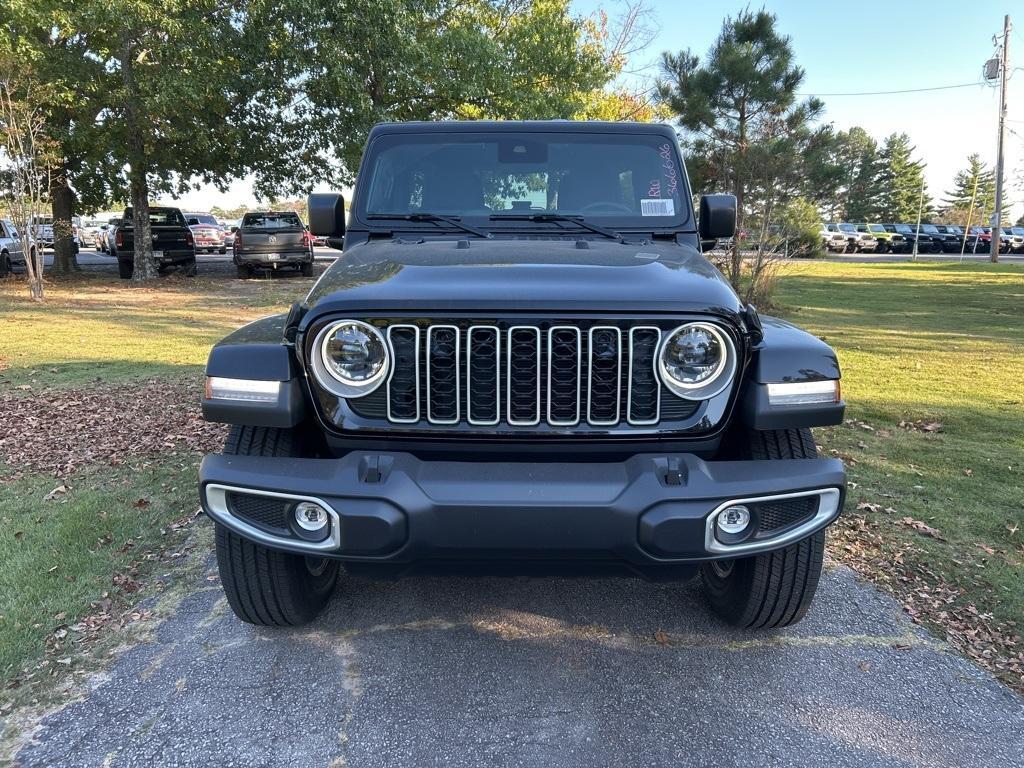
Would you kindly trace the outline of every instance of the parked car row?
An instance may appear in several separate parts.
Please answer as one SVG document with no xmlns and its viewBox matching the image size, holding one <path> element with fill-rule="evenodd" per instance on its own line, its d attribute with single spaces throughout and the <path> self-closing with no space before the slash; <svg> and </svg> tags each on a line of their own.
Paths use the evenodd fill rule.
<svg viewBox="0 0 1024 768">
<path fill-rule="evenodd" d="M 222 230 L 214 217 L 208 214 L 183 214 L 179 208 L 156 206 L 150 208 L 150 224 L 154 258 L 161 273 L 176 267 L 189 277 L 197 272 L 196 253 L 202 251 L 226 253 L 228 247 L 232 248 L 232 259 L 237 268 L 239 277 L 249 278 L 258 270 L 292 269 L 307 277 L 313 275 L 314 239 L 297 214 L 291 211 L 274 211 L 252 212 L 245 214 L 237 226 Z M 121 217 L 112 218 L 105 224 L 98 226 L 96 249 L 116 258 L 120 277 L 129 280 L 134 274 L 134 216 L 132 207 L 127 207 Z"/>
<path fill-rule="evenodd" d="M 991 227 L 972 226 L 967 231 L 958 225 L 881 223 L 844 223 L 821 224 L 820 234 L 823 246 L 829 251 L 843 253 L 911 253 L 916 242 L 918 253 L 958 253 L 963 249 L 970 254 L 990 252 L 992 233 Z M 1024 227 L 1002 227 L 1000 238 L 1000 253 L 1024 252 Z"/>
</svg>

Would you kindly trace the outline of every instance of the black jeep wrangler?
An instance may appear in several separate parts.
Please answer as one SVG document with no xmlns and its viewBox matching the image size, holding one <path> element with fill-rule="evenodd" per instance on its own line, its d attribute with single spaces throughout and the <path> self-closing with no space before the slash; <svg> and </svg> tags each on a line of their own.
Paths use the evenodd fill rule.
<svg viewBox="0 0 1024 768">
<path fill-rule="evenodd" d="M 200 474 L 201 505 L 214 522 L 222 586 L 237 617 L 261 625 L 295 625 L 311 620 L 329 599 L 341 571 L 392 576 L 451 568 L 521 573 L 626 571 L 653 578 L 686 579 L 700 572 L 711 607 L 729 623 L 746 627 L 780 627 L 800 620 L 812 600 L 822 566 L 825 530 L 844 504 L 845 476 L 840 460 L 818 456 L 810 427 L 841 423 L 840 369 L 833 350 L 817 338 L 745 305 L 701 252 L 735 233 L 735 200 L 730 196 L 705 196 L 697 217 L 674 131 L 661 125 L 559 121 L 380 124 L 370 133 L 347 225 L 342 196 L 316 193 L 308 199 L 311 230 L 346 252 L 288 313 L 253 322 L 216 344 L 208 359 L 204 418 L 232 425 L 223 454 L 206 456 Z"/>
</svg>

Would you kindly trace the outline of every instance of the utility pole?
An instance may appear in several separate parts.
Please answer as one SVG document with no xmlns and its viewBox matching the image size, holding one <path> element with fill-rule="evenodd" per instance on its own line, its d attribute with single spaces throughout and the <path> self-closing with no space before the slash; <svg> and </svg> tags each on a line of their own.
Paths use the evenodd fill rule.
<svg viewBox="0 0 1024 768">
<path fill-rule="evenodd" d="M 994 227 L 992 232 L 990 261 L 998 264 L 999 251 L 1001 239 L 1003 196 L 1004 162 L 1004 146 L 1005 142 L 1007 107 L 1006 103 L 1009 68 L 1009 60 L 1008 49 L 1012 27 L 1010 16 L 1007 14 L 1004 18 L 1004 31 L 1002 41 L 1001 66 L 1000 73 L 1000 94 L 997 151 Z"/>
</svg>

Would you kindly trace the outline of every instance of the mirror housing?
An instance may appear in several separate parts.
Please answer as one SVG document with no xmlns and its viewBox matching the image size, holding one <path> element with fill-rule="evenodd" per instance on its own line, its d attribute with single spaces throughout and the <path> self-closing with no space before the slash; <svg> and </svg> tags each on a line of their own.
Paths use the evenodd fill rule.
<svg viewBox="0 0 1024 768">
<path fill-rule="evenodd" d="M 345 231 L 345 221 L 344 198 L 340 193 L 313 193 L 308 196 L 308 207 L 309 229 L 314 235 L 326 237 L 331 240 L 343 238 Z"/>
<path fill-rule="evenodd" d="M 701 196 L 698 228 L 700 241 L 713 241 L 734 237 L 736 230 L 737 203 L 734 195 L 714 194 Z"/>
</svg>

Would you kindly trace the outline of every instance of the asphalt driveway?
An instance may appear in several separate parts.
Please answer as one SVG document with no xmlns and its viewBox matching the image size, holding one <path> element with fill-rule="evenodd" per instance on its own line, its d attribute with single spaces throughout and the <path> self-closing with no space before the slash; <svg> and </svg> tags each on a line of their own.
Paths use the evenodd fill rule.
<svg viewBox="0 0 1024 768">
<path fill-rule="evenodd" d="M 644 766 L 1018 766 L 1024 764 L 1024 700 L 912 625 L 897 605 L 840 568 L 827 572 L 809 617 L 795 628 L 773 634 L 730 631 L 705 611 L 699 588 L 631 580 L 440 578 L 376 582 L 351 579 L 343 583 L 327 611 L 312 627 L 290 631 L 258 629 L 239 623 L 227 608 L 218 583 L 201 579 L 175 615 L 158 628 L 154 642 L 126 651 L 83 699 L 48 717 L 17 757 L 23 766 Z"/>
</svg>

